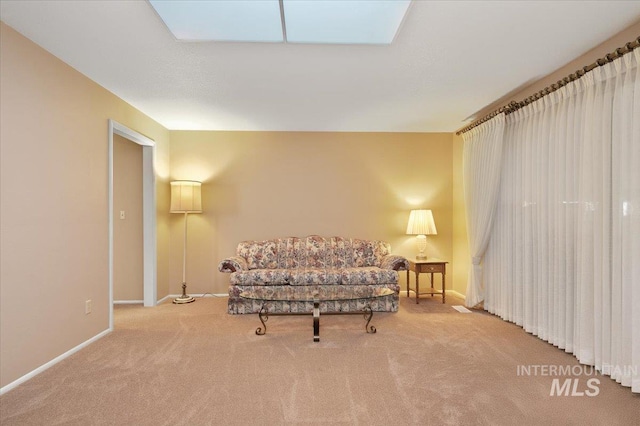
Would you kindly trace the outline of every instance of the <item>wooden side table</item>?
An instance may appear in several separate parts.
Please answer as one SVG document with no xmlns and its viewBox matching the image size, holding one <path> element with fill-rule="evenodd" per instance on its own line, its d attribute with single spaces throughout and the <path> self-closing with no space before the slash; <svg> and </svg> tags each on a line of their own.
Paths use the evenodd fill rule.
<svg viewBox="0 0 640 426">
<path fill-rule="evenodd" d="M 407 271 L 407 297 L 409 297 L 410 283 L 410 271 L 414 271 L 416 278 L 416 288 L 415 286 L 416 303 L 419 304 L 419 296 L 422 294 L 442 294 L 442 303 L 445 303 L 445 297 L 446 289 L 445 285 L 446 267 L 447 262 L 439 259 L 432 258 L 430 259 L 422 260 L 408 259 L 409 264 L 409 268 Z M 420 292 L 419 281 L 419 273 L 430 273 L 430 279 L 431 287 L 425 291 Z M 440 290 L 434 288 L 434 273 L 440 273 L 442 278 L 442 285 Z"/>
</svg>

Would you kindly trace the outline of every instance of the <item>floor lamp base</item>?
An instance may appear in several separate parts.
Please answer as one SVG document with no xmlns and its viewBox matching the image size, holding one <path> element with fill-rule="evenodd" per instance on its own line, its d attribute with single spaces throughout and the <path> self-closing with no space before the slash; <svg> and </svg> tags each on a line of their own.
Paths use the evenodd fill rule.
<svg viewBox="0 0 640 426">
<path fill-rule="evenodd" d="M 190 303 L 195 301 L 195 298 L 186 294 L 186 283 L 185 281 L 182 285 L 182 289 L 183 291 L 182 295 L 175 299 L 173 301 L 174 304 L 183 304 Z"/>
<path fill-rule="evenodd" d="M 190 303 L 195 301 L 195 298 L 191 296 L 185 295 L 187 296 L 181 296 L 173 300 L 173 303 L 176 304 L 181 304 Z"/>
</svg>

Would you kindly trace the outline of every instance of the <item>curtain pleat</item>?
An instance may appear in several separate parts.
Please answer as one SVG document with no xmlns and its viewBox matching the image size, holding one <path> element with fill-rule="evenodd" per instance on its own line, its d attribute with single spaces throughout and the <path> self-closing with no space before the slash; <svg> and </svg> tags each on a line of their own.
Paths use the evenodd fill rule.
<svg viewBox="0 0 640 426">
<path fill-rule="evenodd" d="M 500 177 L 493 221 L 484 255 L 480 288 L 484 286 L 485 309 L 521 326 L 527 331 L 576 356 L 581 363 L 590 365 L 636 392 L 640 390 L 640 48 L 604 66 L 596 68 L 581 78 L 507 116 L 505 120 Z M 469 239 L 481 234 L 475 229 Z M 486 199 L 491 200 L 491 185 Z M 487 161 L 480 155 L 476 161 Z"/>
<path fill-rule="evenodd" d="M 463 134 L 463 182 L 465 191 L 466 215 L 466 221 L 472 265 L 469 272 L 468 282 L 465 301 L 466 306 L 472 307 L 484 300 L 484 288 L 482 284 L 482 261 L 489 239 L 494 215 L 500 180 L 500 165 L 502 160 L 505 114 L 501 113 L 488 121 Z"/>
</svg>

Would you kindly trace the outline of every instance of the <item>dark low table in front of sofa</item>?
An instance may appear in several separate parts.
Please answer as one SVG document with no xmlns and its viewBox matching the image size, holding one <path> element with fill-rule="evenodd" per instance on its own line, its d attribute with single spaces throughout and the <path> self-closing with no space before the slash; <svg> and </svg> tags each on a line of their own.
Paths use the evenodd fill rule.
<svg viewBox="0 0 640 426">
<path fill-rule="evenodd" d="M 263 305 L 258 314 L 263 327 L 256 328 L 256 335 L 264 335 L 266 331 L 266 323 L 269 316 L 302 315 L 313 315 L 314 342 L 319 342 L 319 336 L 320 304 L 325 302 L 355 300 L 363 302 L 363 309 L 355 311 L 325 312 L 325 315 L 346 315 L 363 314 L 366 321 L 365 328 L 367 333 L 377 333 L 375 326 L 369 326 L 373 313 L 370 303 L 371 300 L 395 295 L 393 291 L 387 288 L 371 288 L 369 292 L 356 294 L 346 291 L 343 286 L 334 289 L 321 291 L 311 286 L 302 291 L 294 293 L 286 291 L 278 291 L 275 287 L 266 286 L 263 288 L 245 291 L 240 294 L 240 298 L 261 301 Z M 313 312 L 268 312 L 268 302 L 313 302 Z"/>
</svg>

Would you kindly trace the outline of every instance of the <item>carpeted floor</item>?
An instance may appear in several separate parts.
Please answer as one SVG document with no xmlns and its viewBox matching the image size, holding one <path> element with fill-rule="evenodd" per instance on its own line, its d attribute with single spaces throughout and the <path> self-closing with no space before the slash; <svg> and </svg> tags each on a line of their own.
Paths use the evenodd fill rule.
<svg viewBox="0 0 640 426">
<path fill-rule="evenodd" d="M 481 310 L 468 314 L 456 312 L 449 304 L 463 304 L 451 296 L 445 306 L 436 298 L 423 300 L 419 305 L 403 296 L 398 314 L 374 314 L 372 323 L 379 331 L 375 334 L 364 333 L 364 320 L 358 316 L 321 316 L 320 342 L 313 343 L 311 317 L 270 317 L 266 336 L 255 336 L 255 330 L 260 324 L 256 315 L 234 316 L 226 314 L 226 298 L 206 298 L 187 305 L 164 304 L 155 308 L 120 306 L 115 309 L 115 331 L 0 398 L 0 424 L 5 425 L 225 425 L 236 424 L 269 425 L 307 423 L 389 425 L 640 425 L 640 397 L 607 378 L 577 367 L 570 376 L 528 375 L 518 374 L 524 367 L 539 366 L 579 366 L 574 357 Z M 563 385 L 566 378 L 576 383 L 575 396 L 550 396 L 554 379 Z"/>
</svg>

